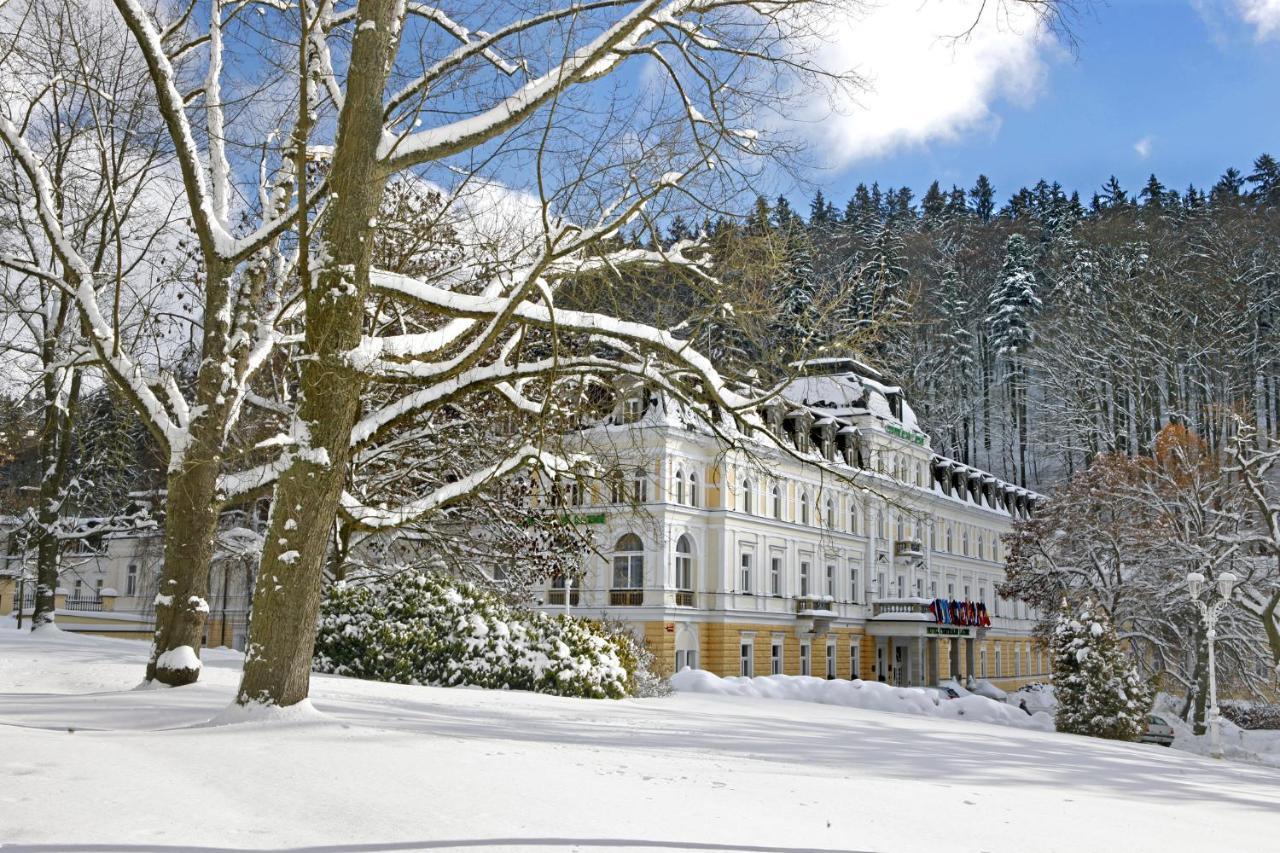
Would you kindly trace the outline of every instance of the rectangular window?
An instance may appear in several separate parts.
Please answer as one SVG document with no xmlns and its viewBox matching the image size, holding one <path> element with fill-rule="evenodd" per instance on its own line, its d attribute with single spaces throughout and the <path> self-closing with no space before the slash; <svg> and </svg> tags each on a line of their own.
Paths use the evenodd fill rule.
<svg viewBox="0 0 1280 853">
<path fill-rule="evenodd" d="M 835 594 L 835 590 L 836 566 L 828 564 L 826 568 L 826 590 L 825 594 L 834 600 Z"/>
<path fill-rule="evenodd" d="M 677 673 L 682 671 L 687 665 L 686 651 L 682 650 L 677 650 L 675 654 L 675 670 Z"/>
<path fill-rule="evenodd" d="M 771 674 L 778 675 L 783 673 L 783 644 L 781 640 L 774 639 L 771 645 Z"/>
<path fill-rule="evenodd" d="M 808 561 L 800 561 L 800 596 L 810 596 L 810 565 Z"/>
<path fill-rule="evenodd" d="M 850 671 L 849 675 L 850 679 L 856 679 L 860 678 L 860 645 L 857 641 L 850 644 Z"/>
<path fill-rule="evenodd" d="M 853 567 L 850 571 L 850 589 L 849 600 L 856 603 L 860 600 L 859 579 L 859 570 Z"/>
<path fill-rule="evenodd" d="M 138 566 L 135 564 L 130 564 L 127 571 L 126 586 L 126 595 L 132 596 L 137 594 Z"/>
<path fill-rule="evenodd" d="M 800 648 L 800 675 L 807 676 L 811 675 L 811 645 L 807 642 L 802 642 Z"/>
<path fill-rule="evenodd" d="M 979 677 L 983 678 L 987 678 L 987 653 L 986 649 L 981 649 L 979 656 Z"/>
<path fill-rule="evenodd" d="M 749 594 L 752 590 L 752 554 L 749 552 L 744 552 L 741 556 L 740 564 L 741 570 L 740 574 L 741 584 L 741 592 Z"/>
<path fill-rule="evenodd" d="M 770 563 L 770 591 L 773 596 L 781 596 L 782 592 L 781 582 L 783 558 L 779 556 L 772 556 Z"/>
<path fill-rule="evenodd" d="M 878 574 L 877 581 L 877 595 L 882 598 L 888 595 L 888 591 L 886 585 L 886 574 L 882 572 Z"/>
<path fill-rule="evenodd" d="M 744 636 L 740 643 L 740 675 L 744 677 L 752 677 L 754 674 L 754 667 L 753 638 Z"/>
<path fill-rule="evenodd" d="M 618 589 L 640 589 L 643 585 L 643 556 L 639 554 L 632 555 L 619 555 L 614 557 L 614 579 L 613 588 Z"/>
<path fill-rule="evenodd" d="M 826 676 L 829 681 L 836 678 L 836 647 L 834 643 L 828 643 L 826 650 Z"/>
<path fill-rule="evenodd" d="M 906 589 L 905 584 L 905 576 L 900 574 L 897 578 L 897 596 L 901 598 L 905 597 L 905 593 Z"/>
<path fill-rule="evenodd" d="M 999 646 L 996 647 L 994 655 L 994 677 L 999 678 L 1003 676 L 1002 665 L 1002 659 L 1001 650 Z"/>
</svg>

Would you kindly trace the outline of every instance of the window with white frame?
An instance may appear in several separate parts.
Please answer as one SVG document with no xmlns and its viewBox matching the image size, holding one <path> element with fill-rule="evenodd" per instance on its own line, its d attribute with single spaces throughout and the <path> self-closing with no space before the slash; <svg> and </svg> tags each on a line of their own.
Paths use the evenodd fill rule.
<svg viewBox="0 0 1280 853">
<path fill-rule="evenodd" d="M 675 474 L 675 502 L 678 504 L 685 504 L 685 476 L 682 468 L 677 467 Z"/>
<path fill-rule="evenodd" d="M 802 491 L 800 499 L 800 523 L 806 525 L 810 523 L 810 513 L 809 496 L 807 491 Z"/>
<path fill-rule="evenodd" d="M 857 641 L 852 641 L 849 648 L 850 656 L 850 662 L 849 675 L 850 679 L 856 679 L 860 678 L 860 643 Z"/>
<path fill-rule="evenodd" d="M 781 520 L 783 516 L 782 504 L 782 494 L 779 484 L 775 482 L 771 488 L 771 494 L 772 514 L 775 519 Z"/>
<path fill-rule="evenodd" d="M 752 576 L 753 554 L 749 551 L 743 551 L 740 557 L 740 574 L 741 592 L 746 593 L 752 593 Z"/>
<path fill-rule="evenodd" d="M 825 523 L 828 528 L 834 530 L 836 526 L 835 511 L 833 499 L 829 497 L 826 501 L 825 506 Z"/>
<path fill-rule="evenodd" d="M 771 643 L 771 654 L 770 656 L 771 666 L 770 670 L 772 675 L 778 675 L 783 674 L 783 639 L 774 636 Z"/>
<path fill-rule="evenodd" d="M 849 532 L 856 535 L 859 531 L 859 522 L 858 524 L 859 509 L 856 502 L 850 500 L 849 507 Z"/>
<path fill-rule="evenodd" d="M 752 677 L 754 674 L 754 635 L 743 633 L 740 639 L 740 675 L 743 677 Z"/>
<path fill-rule="evenodd" d="M 970 554 L 969 530 L 967 526 L 962 526 L 962 555 L 968 557 Z"/>
<path fill-rule="evenodd" d="M 850 585 L 849 600 L 856 603 L 860 600 L 859 571 L 857 567 L 850 567 Z"/>
<path fill-rule="evenodd" d="M 826 584 L 825 595 L 834 600 L 835 596 L 836 576 L 836 567 L 833 563 L 826 566 Z"/>
<path fill-rule="evenodd" d="M 811 595 L 810 576 L 810 563 L 806 560 L 801 560 L 799 569 L 800 575 L 800 596 L 804 597 Z"/>
<path fill-rule="evenodd" d="M 830 680 L 836 678 L 836 646 L 834 641 L 829 641 L 826 647 L 826 677 Z"/>
<path fill-rule="evenodd" d="M 778 555 L 772 555 L 770 561 L 770 593 L 774 596 L 782 596 L 782 582 L 783 560 L 782 556 Z"/>
<path fill-rule="evenodd" d="M 632 498 L 637 503 L 646 503 L 648 500 L 648 481 L 644 467 L 637 467 L 634 471 L 632 477 Z"/>
<path fill-rule="evenodd" d="M 899 598 L 905 597 L 906 589 L 906 582 L 905 575 L 899 574 L 897 577 L 897 586 L 896 593 Z"/>
<path fill-rule="evenodd" d="M 879 572 L 877 578 L 877 585 L 876 589 L 878 597 L 885 597 L 888 592 L 886 585 L 886 574 L 883 572 Z"/>
<path fill-rule="evenodd" d="M 131 596 L 136 595 L 138 591 L 138 566 L 135 564 L 130 564 L 127 569 L 126 584 L 126 595 Z"/>
<path fill-rule="evenodd" d="M 979 677 L 984 678 L 988 678 L 987 661 L 987 653 L 986 649 L 981 649 L 979 653 Z"/>
<path fill-rule="evenodd" d="M 946 525 L 945 536 L 945 549 L 947 553 L 953 553 L 953 526 L 949 521 Z"/>
<path fill-rule="evenodd" d="M 613 560 L 613 589 L 638 589 L 643 587 L 644 559 L 642 541 L 634 534 L 628 533 L 619 538 L 615 546 L 615 554 Z"/>
<path fill-rule="evenodd" d="M 1021 648 L 1016 646 L 1015 645 L 1014 652 L 1015 656 L 1014 665 L 1014 676 L 1022 676 L 1022 661 Z"/>
<path fill-rule="evenodd" d="M 877 537 L 881 539 L 886 538 L 886 531 L 885 520 L 883 511 L 878 510 L 876 515 L 877 521 L 876 529 Z"/>
<path fill-rule="evenodd" d="M 802 641 L 800 647 L 800 673 L 803 677 L 812 675 L 811 668 L 811 645 L 809 641 Z"/>
<path fill-rule="evenodd" d="M 678 672 L 687 667 L 691 669 L 698 669 L 697 654 L 697 650 L 676 650 L 676 671 Z"/>
<path fill-rule="evenodd" d="M 896 521 L 896 536 L 899 541 L 904 540 L 906 537 L 904 527 L 904 517 L 898 513 Z"/>
<path fill-rule="evenodd" d="M 693 588 L 693 553 L 692 542 L 688 534 L 682 534 L 676 542 L 675 555 L 675 575 L 676 589 L 690 592 Z"/>
<path fill-rule="evenodd" d="M 743 478 L 741 485 L 741 490 L 740 511 L 746 514 L 751 514 L 753 509 L 753 482 L 748 478 Z"/>
<path fill-rule="evenodd" d="M 699 507 L 698 481 L 698 477 L 696 473 L 691 471 L 688 476 L 689 506 L 694 507 Z"/>
<path fill-rule="evenodd" d="M 1001 648 L 997 645 L 994 655 L 994 668 L 995 670 L 994 677 L 999 678 L 1003 676 L 1001 653 Z"/>
</svg>

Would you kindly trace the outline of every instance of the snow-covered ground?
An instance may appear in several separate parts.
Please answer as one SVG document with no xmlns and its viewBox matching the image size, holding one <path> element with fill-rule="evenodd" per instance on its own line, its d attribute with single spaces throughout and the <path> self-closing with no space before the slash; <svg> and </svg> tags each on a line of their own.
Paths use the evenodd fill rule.
<svg viewBox="0 0 1280 853">
<path fill-rule="evenodd" d="M 318 676 L 312 681 L 315 713 L 284 722 L 205 726 L 232 698 L 239 660 L 233 652 L 208 652 L 201 684 L 177 690 L 135 690 L 147 648 L 141 643 L 55 635 L 36 639 L 0 620 L 0 840 L 3 851 L 144 851 L 276 849 L 314 853 L 373 853 L 421 849 L 536 850 L 634 849 L 938 851 L 1273 851 L 1280 833 L 1280 770 L 1207 759 L 1158 747 L 1115 743 L 984 723 L 786 700 L 688 693 L 654 700 L 596 701 L 480 690 L 409 687 Z"/>
</svg>

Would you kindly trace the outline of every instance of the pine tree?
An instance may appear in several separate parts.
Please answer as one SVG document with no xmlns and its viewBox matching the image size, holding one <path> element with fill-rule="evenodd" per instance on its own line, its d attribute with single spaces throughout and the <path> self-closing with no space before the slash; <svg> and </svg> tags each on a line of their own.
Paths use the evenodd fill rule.
<svg viewBox="0 0 1280 853">
<path fill-rule="evenodd" d="M 991 295 L 992 313 L 988 319 L 991 339 L 998 353 L 1006 354 L 1024 351 L 1031 345 L 1034 336 L 1030 321 L 1032 316 L 1041 304 L 1037 291 L 1033 254 L 1023 235 L 1014 233 L 1007 242 L 1005 258 L 997 284 Z"/>
<path fill-rule="evenodd" d="M 1129 205 L 1130 201 L 1126 191 L 1121 186 L 1114 174 L 1103 186 L 1099 202 L 1102 209 L 1118 210 Z"/>
<path fill-rule="evenodd" d="M 986 175 L 980 174 L 977 179 L 975 185 L 969 192 L 973 205 L 973 209 L 981 221 L 985 223 L 990 221 L 995 211 L 995 190 Z"/>
<path fill-rule="evenodd" d="M 1056 726 L 1058 731 L 1119 740 L 1136 741 L 1145 729 L 1145 718 L 1152 700 L 1151 691 L 1141 679 L 1135 664 L 1123 649 L 1105 611 L 1087 602 L 1077 617 L 1073 617 L 1065 604 L 1054 628 L 1051 645 L 1055 691 L 1057 702 Z"/>
<path fill-rule="evenodd" d="M 1253 166 L 1254 171 L 1245 180 L 1254 185 L 1249 194 L 1260 204 L 1268 206 L 1280 206 L 1280 165 L 1271 155 L 1264 153 L 1255 160 Z"/>
<path fill-rule="evenodd" d="M 1233 167 L 1227 169 L 1210 191 L 1210 202 L 1215 205 L 1222 206 L 1238 205 L 1241 198 L 1241 189 L 1245 180 L 1239 171 Z"/>
</svg>

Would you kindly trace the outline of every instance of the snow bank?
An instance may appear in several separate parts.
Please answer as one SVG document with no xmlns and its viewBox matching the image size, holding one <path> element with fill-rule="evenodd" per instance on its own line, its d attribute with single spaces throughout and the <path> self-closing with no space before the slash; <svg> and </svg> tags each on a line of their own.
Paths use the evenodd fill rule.
<svg viewBox="0 0 1280 853">
<path fill-rule="evenodd" d="M 1052 719 L 1044 713 L 1029 715 L 1017 708 L 977 695 L 963 695 L 957 699 L 945 699 L 935 692 L 927 689 L 894 687 L 883 683 L 860 680 L 827 680 L 814 677 L 778 675 L 748 678 L 742 677 L 721 678 L 705 671 L 686 668 L 671 678 L 671 685 L 678 693 L 702 693 L 753 698 L 778 699 L 833 705 L 873 711 L 883 711 L 989 723 L 1027 729 L 1053 731 Z"/>
<path fill-rule="evenodd" d="M 256 723 L 262 724 L 323 722 L 329 719 L 314 707 L 308 698 L 288 707 L 255 702 L 243 705 L 234 702 L 209 720 L 204 726 L 211 727 Z"/>
<path fill-rule="evenodd" d="M 1221 724 L 1221 733 L 1224 758 L 1231 760 L 1280 768 L 1280 730 L 1245 730 L 1223 717 Z M 1158 715 L 1174 729 L 1175 737 L 1172 748 L 1204 756 L 1211 755 L 1211 741 L 1208 732 L 1203 735 L 1195 735 L 1192 726 L 1179 716 L 1179 700 L 1162 692 L 1158 697 L 1153 712 Z"/>
</svg>

